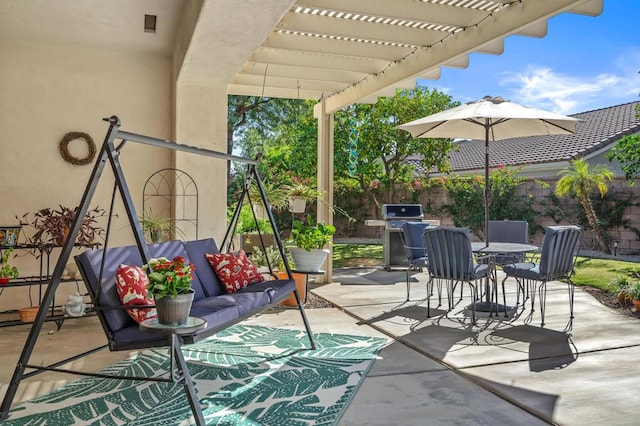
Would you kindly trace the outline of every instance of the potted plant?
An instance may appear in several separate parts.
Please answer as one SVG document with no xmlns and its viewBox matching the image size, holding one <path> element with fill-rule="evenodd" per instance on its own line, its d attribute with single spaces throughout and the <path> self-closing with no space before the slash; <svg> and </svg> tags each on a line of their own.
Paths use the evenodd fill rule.
<svg viewBox="0 0 640 426">
<path fill-rule="evenodd" d="M 624 276 L 619 276 L 614 279 L 611 283 L 612 287 L 617 290 L 617 299 L 621 306 L 626 307 L 631 307 L 633 300 L 631 293 L 630 295 L 631 288 L 633 284 L 628 277 Z"/>
<path fill-rule="evenodd" d="M 326 245 L 331 243 L 332 236 L 335 232 L 335 227 L 332 225 L 327 225 L 320 223 L 314 224 L 313 220 L 309 214 L 306 223 L 296 220 L 293 224 L 290 241 L 297 246 L 288 248 L 298 271 L 319 272 L 320 268 L 330 251 L 324 248 Z"/>
<path fill-rule="evenodd" d="M 264 252 L 258 247 L 253 247 L 253 252 L 249 259 L 263 274 L 269 274 L 267 260 L 274 270 L 274 275 L 279 279 L 289 279 L 288 275 L 284 265 L 284 262 L 277 247 L 267 246 Z M 297 287 L 298 294 L 304 299 L 306 299 L 307 283 L 307 275 L 301 273 L 293 272 L 292 275 Z M 280 305 L 290 307 L 297 307 L 297 303 L 295 297 L 292 292 L 288 298 L 280 302 Z M 296 268 L 290 253 L 287 253 L 287 258 L 290 268 Z"/>
<path fill-rule="evenodd" d="M 147 298 L 154 297 L 159 323 L 169 325 L 180 325 L 186 323 L 191 309 L 194 293 L 192 286 L 193 273 L 195 266 L 191 263 L 187 264 L 182 256 L 177 256 L 171 260 L 164 257 L 150 259 L 148 264 L 142 266 L 149 279 L 147 287 Z"/>
<path fill-rule="evenodd" d="M 293 178 L 293 183 L 288 188 L 287 196 L 289 203 L 289 211 L 292 213 L 304 213 L 308 201 L 314 201 L 319 199 L 324 201 L 325 196 L 325 192 L 319 190 L 308 181 L 298 178 Z"/>
<path fill-rule="evenodd" d="M 288 199 L 289 210 L 293 213 L 304 213 L 307 201 L 315 200 L 319 198 L 324 199 L 324 192 L 317 189 L 303 182 L 299 181 L 289 186 Z"/>
<path fill-rule="evenodd" d="M 143 215 L 138 218 L 144 234 L 148 237 L 148 241 L 154 243 L 159 243 L 163 241 L 164 237 L 172 232 L 181 237 L 184 236 L 180 229 L 176 227 L 170 218 L 159 216 L 155 216 L 150 208 L 143 212 Z"/>
<path fill-rule="evenodd" d="M 19 274 L 18 267 L 12 266 L 8 263 L 10 255 L 14 252 L 14 248 L 12 247 L 2 250 L 0 258 L 0 284 L 4 285 L 8 283 L 10 279 L 18 278 Z"/>
<path fill-rule="evenodd" d="M 258 269 L 262 273 L 269 273 L 269 265 L 274 270 L 284 270 L 284 267 L 279 267 L 282 263 L 280 254 L 277 248 L 273 246 L 266 246 L 264 252 L 259 246 L 253 246 L 249 259 Z"/>
<path fill-rule="evenodd" d="M 276 183 L 267 181 L 263 181 L 263 188 L 268 201 L 272 209 L 276 210 L 280 210 L 284 208 L 288 205 L 288 200 L 289 186 L 284 184 Z M 263 205 L 260 192 L 257 185 L 254 182 L 249 188 L 249 197 L 256 216 L 259 219 L 267 219 L 267 215 Z"/>
<path fill-rule="evenodd" d="M 628 286 L 626 290 L 627 294 L 628 293 L 632 300 L 632 302 L 636 310 L 636 312 L 640 312 L 640 281 L 632 281 Z"/>
<path fill-rule="evenodd" d="M 39 210 L 31 215 L 29 212 L 24 214 L 21 218 L 16 216 L 19 221 L 21 226 L 30 226 L 35 228 L 35 232 L 31 237 L 27 237 L 27 244 L 37 245 L 39 249 L 45 249 L 55 245 L 60 246 L 64 244 L 66 240 L 77 214 L 78 207 L 71 208 L 61 205 L 56 209 L 46 208 Z M 76 240 L 75 244 L 85 247 L 89 247 L 101 244 L 96 241 L 96 237 L 101 237 L 105 230 L 99 224 L 98 219 L 105 215 L 105 210 L 98 207 L 93 209 L 88 210 L 81 224 L 80 231 Z"/>
</svg>

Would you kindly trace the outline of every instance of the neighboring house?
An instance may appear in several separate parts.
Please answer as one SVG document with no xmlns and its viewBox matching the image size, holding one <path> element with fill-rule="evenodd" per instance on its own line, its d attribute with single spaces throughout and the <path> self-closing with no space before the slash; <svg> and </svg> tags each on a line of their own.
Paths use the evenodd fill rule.
<svg viewBox="0 0 640 426">
<path fill-rule="evenodd" d="M 624 176 L 616 162 L 611 162 L 604 156 L 622 136 L 640 132 L 640 118 L 636 116 L 636 106 L 639 102 L 631 102 L 626 104 L 570 115 L 581 120 L 578 124 L 576 134 L 569 135 L 533 136 L 501 140 L 490 143 L 489 159 L 490 167 L 494 168 L 501 164 L 522 167 L 521 175 L 533 178 L 556 178 L 559 171 L 567 167 L 569 162 L 578 157 L 584 157 L 592 164 L 601 163 L 607 165 L 620 176 Z M 458 143 L 459 150 L 450 152 L 449 156 L 451 163 L 452 173 L 461 174 L 484 174 L 485 142 L 480 140 L 465 140 Z M 411 157 L 407 161 L 413 164 L 420 175 L 426 172 L 420 165 L 419 158 Z"/>
</svg>

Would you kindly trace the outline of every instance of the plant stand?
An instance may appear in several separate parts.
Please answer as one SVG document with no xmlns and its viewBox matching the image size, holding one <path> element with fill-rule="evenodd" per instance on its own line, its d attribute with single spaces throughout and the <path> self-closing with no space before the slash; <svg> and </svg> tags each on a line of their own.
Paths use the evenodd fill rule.
<svg viewBox="0 0 640 426">
<path fill-rule="evenodd" d="M 203 318 L 189 317 L 186 324 L 178 325 L 166 325 L 162 324 L 155 318 L 145 320 L 140 323 L 140 330 L 171 335 L 170 356 L 170 381 L 176 383 L 182 383 L 197 425 L 206 425 L 200 405 L 181 347 L 181 340 L 179 336 L 192 334 L 201 329 L 206 327 L 207 323 Z M 177 364 L 178 375 L 176 375 L 176 360 Z"/>
</svg>

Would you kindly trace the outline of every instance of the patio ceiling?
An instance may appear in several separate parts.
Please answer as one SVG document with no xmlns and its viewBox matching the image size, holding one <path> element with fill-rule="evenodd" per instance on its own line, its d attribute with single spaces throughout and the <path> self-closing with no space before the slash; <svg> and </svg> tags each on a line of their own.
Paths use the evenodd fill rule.
<svg viewBox="0 0 640 426">
<path fill-rule="evenodd" d="M 542 37 L 547 33 L 547 20 L 560 13 L 569 12 L 595 16 L 602 12 L 603 1 L 543 0 L 499 1 L 468 0 L 298 0 L 232 79 L 228 92 L 232 94 L 311 99 L 327 98 L 327 111 L 331 112 L 355 102 L 375 102 L 377 96 L 392 95 L 396 88 L 413 88 L 416 78 L 438 79 L 441 67 L 466 68 L 469 53 L 502 54 L 504 47 L 504 38 L 511 35 Z"/>
<path fill-rule="evenodd" d="M 72 0 L 0 0 L 0 40 L 130 51 L 171 56 L 180 44 L 188 44 L 185 56 L 176 59 L 178 79 L 187 84 L 226 85 L 229 94 L 308 99 L 326 99 L 325 112 L 333 112 L 354 102 L 375 102 L 378 96 L 392 95 L 396 88 L 413 88 L 416 78 L 438 79 L 442 67 L 466 68 L 470 53 L 501 54 L 504 47 L 504 39 L 511 35 L 543 37 L 547 30 L 547 20 L 563 12 L 595 16 L 602 12 L 603 0 L 526 0 L 504 1 L 467 0 L 197 0 Z M 157 15 L 157 30 L 154 34 L 143 31 L 142 24 L 144 14 Z"/>
</svg>

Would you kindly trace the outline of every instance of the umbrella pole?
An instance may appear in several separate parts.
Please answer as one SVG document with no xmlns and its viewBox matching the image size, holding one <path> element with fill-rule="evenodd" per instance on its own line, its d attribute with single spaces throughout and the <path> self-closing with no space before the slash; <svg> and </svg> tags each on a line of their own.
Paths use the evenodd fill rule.
<svg viewBox="0 0 640 426">
<path fill-rule="evenodd" d="M 485 125 L 485 184 L 484 193 L 485 215 L 485 239 L 487 248 L 489 244 L 489 180 L 489 134 L 490 128 L 489 121 L 487 118 Z"/>
</svg>

